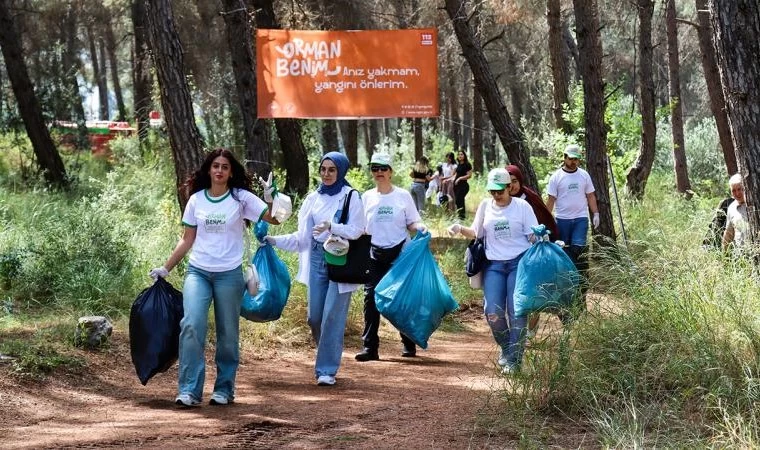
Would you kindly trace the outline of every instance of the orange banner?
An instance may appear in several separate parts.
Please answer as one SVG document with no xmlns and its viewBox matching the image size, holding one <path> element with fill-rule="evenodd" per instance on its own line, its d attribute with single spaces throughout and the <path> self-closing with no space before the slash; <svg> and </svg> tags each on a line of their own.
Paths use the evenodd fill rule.
<svg viewBox="0 0 760 450">
<path fill-rule="evenodd" d="M 262 118 L 332 118 L 435 117 L 439 115 L 437 56 L 437 29 L 354 31 L 311 31 L 258 29 L 256 33 L 258 116 Z"/>
</svg>

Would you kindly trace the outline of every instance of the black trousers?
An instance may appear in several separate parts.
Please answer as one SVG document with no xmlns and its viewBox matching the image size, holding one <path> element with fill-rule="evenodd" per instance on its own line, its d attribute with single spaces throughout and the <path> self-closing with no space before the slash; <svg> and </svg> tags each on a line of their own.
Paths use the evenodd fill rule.
<svg viewBox="0 0 760 450">
<path fill-rule="evenodd" d="M 362 337 L 365 348 L 371 351 L 377 351 L 379 347 L 379 338 L 378 333 L 380 322 L 380 314 L 376 307 L 375 298 L 375 288 L 379 282 L 390 269 L 392 264 L 396 259 L 402 250 L 404 242 L 393 247 L 387 248 L 383 248 L 372 246 L 371 250 L 370 269 L 370 281 L 364 285 L 364 319 L 365 325 Z M 416 346 L 413 341 L 402 333 L 399 333 L 405 349 L 410 350 L 416 350 Z"/>
<path fill-rule="evenodd" d="M 465 219 L 465 198 L 469 191 L 469 184 L 465 181 L 459 183 L 454 185 L 453 189 L 454 191 L 455 203 L 459 219 Z"/>
</svg>

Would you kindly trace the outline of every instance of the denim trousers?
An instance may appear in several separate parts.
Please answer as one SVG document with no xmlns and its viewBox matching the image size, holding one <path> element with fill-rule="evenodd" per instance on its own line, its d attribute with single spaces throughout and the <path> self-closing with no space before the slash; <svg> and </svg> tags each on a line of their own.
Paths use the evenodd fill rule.
<svg viewBox="0 0 760 450">
<path fill-rule="evenodd" d="M 509 366 L 519 366 L 522 361 L 524 331 L 527 321 L 527 317 L 516 317 L 513 298 L 518 264 L 522 254 L 512 260 L 502 261 L 487 261 L 483 270 L 484 310 L 488 324 L 496 341 L 506 356 Z"/>
<path fill-rule="evenodd" d="M 557 238 L 565 242 L 566 246 L 580 246 L 582 247 L 587 245 L 587 236 L 589 225 L 589 221 L 587 217 L 579 217 L 581 218 L 567 219 L 556 219 L 557 227 L 559 236 Z"/>
<path fill-rule="evenodd" d="M 183 287 L 183 298 L 184 316 L 180 323 L 179 364 L 178 389 L 179 394 L 188 394 L 201 401 L 205 377 L 205 347 L 208 325 L 208 312 L 213 298 L 216 335 L 216 348 L 215 359 L 217 374 L 213 392 L 226 396 L 230 400 L 234 399 L 236 373 L 239 363 L 239 316 L 245 283 L 241 267 L 222 272 L 209 272 L 190 265 L 188 268 Z"/>
<path fill-rule="evenodd" d="M 421 211 L 424 209 L 426 197 L 425 196 L 426 190 L 425 183 L 417 182 L 413 182 L 410 189 L 410 193 L 417 210 L 417 211 Z"/>
<path fill-rule="evenodd" d="M 307 318 L 317 350 L 315 369 L 315 376 L 335 376 L 340 366 L 343 348 L 345 326 L 352 292 L 338 293 L 338 283 L 329 280 L 326 262 L 325 263 L 323 244 L 313 240 L 311 248 L 309 281 L 307 297 L 308 301 L 308 314 Z"/>
</svg>

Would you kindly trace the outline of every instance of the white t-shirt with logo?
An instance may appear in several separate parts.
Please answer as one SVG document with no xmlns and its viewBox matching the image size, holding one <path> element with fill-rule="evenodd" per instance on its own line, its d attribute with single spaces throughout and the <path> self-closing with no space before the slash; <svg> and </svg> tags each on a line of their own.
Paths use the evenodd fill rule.
<svg viewBox="0 0 760 450">
<path fill-rule="evenodd" d="M 569 173 L 562 169 L 555 171 L 550 177 L 547 188 L 547 193 L 556 198 L 555 207 L 555 217 L 558 219 L 565 219 L 588 218 L 588 202 L 587 195 L 596 191 L 589 175 L 585 170 L 578 167 L 576 171 Z"/>
<path fill-rule="evenodd" d="M 447 162 L 442 164 L 442 170 L 444 179 L 445 178 L 449 177 L 454 174 L 457 165 L 453 163 L 449 163 Z"/>
<path fill-rule="evenodd" d="M 481 202 L 476 213 L 472 226 L 478 237 L 485 237 L 486 256 L 489 261 L 505 261 L 514 259 L 532 246 L 527 237 L 533 233 L 532 226 L 537 226 L 538 222 L 531 206 L 525 201 L 519 198 L 513 197 L 508 205 L 503 207 L 499 206 L 491 199 L 486 199 Z"/>
<path fill-rule="evenodd" d="M 197 268 L 211 272 L 221 272 L 234 269 L 242 264 L 244 252 L 244 245 L 245 219 L 255 222 L 261 218 L 268 208 L 266 203 L 253 194 L 245 190 L 234 189 L 234 198 L 230 191 L 220 197 L 210 197 L 207 190 L 197 192 L 191 196 L 187 204 L 183 215 L 182 222 L 185 226 L 196 228 L 196 236 L 189 259 L 190 264 Z"/>
<path fill-rule="evenodd" d="M 421 218 L 408 191 L 393 186 L 391 191 L 386 194 L 382 194 L 375 188 L 368 191 L 363 194 L 364 209 L 367 222 L 366 232 L 372 236 L 371 241 L 373 245 L 383 248 L 387 248 L 395 246 L 408 238 L 407 226 L 413 223 L 420 222 Z"/>
</svg>

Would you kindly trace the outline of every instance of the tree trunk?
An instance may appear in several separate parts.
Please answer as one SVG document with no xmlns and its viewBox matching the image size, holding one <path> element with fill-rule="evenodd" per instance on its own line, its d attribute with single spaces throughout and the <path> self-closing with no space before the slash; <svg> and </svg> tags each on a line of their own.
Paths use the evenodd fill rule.
<svg viewBox="0 0 760 450">
<path fill-rule="evenodd" d="M 458 94 L 456 88 L 456 73 L 452 68 L 448 72 L 448 76 L 447 80 L 449 107 L 450 111 L 449 116 L 449 136 L 453 143 L 453 150 L 455 154 L 461 149 L 461 118 L 459 112 L 460 107 L 458 99 Z"/>
<path fill-rule="evenodd" d="M 464 56 L 468 63 L 473 74 L 475 83 L 483 99 L 490 118 L 510 161 L 521 169 L 524 175 L 526 184 L 538 190 L 538 185 L 536 175 L 528 157 L 521 131 L 512 121 L 506 108 L 497 84 L 479 43 L 467 22 L 467 17 L 464 6 L 464 0 L 446 0 L 445 8 L 452 22 L 458 40 L 462 48 Z"/>
<path fill-rule="evenodd" d="M 418 160 L 424 155 L 424 150 L 423 127 L 422 118 L 415 118 L 413 121 L 414 148 L 415 160 Z"/>
<path fill-rule="evenodd" d="M 575 69 L 573 77 L 576 81 L 581 82 L 581 76 L 579 68 L 580 66 L 578 48 L 575 40 L 567 22 L 565 19 L 562 24 L 562 32 L 563 40 L 565 44 L 564 51 L 566 53 L 565 58 L 568 62 L 572 59 L 575 65 Z"/>
<path fill-rule="evenodd" d="M 569 104 L 569 87 L 568 64 L 565 58 L 567 52 L 565 51 L 566 45 L 563 39 L 562 30 L 561 9 L 560 0 L 547 0 L 547 19 L 549 35 L 548 38 L 550 61 L 553 84 L 553 113 L 556 127 L 567 134 L 572 134 L 572 129 L 569 123 L 563 117 L 565 105 Z"/>
<path fill-rule="evenodd" d="M 343 120 L 340 127 L 346 155 L 349 161 L 351 167 L 358 167 L 358 120 Z"/>
<path fill-rule="evenodd" d="M 93 32 L 92 25 L 88 25 L 86 31 L 89 47 L 94 80 L 98 88 L 99 111 L 98 118 L 100 120 L 107 120 L 108 101 L 107 94 L 107 89 L 102 83 L 104 79 L 103 75 L 105 72 L 105 62 L 101 60 L 98 50 L 98 42 Z"/>
<path fill-rule="evenodd" d="M 472 140 L 471 160 L 473 167 L 473 171 L 476 173 L 483 173 L 484 168 L 483 147 L 483 131 L 486 125 L 484 121 L 482 99 L 476 85 L 473 82 L 472 93 L 473 115 Z"/>
<path fill-rule="evenodd" d="M 365 155 L 368 161 L 370 161 L 373 152 L 371 143 L 369 127 L 369 120 L 365 119 L 362 122 L 363 142 L 364 140 Z"/>
<path fill-rule="evenodd" d="M 639 67 L 639 88 L 641 100 L 642 133 L 640 151 L 634 164 L 627 173 L 627 187 L 629 192 L 634 198 L 639 200 L 643 199 L 646 184 L 654 162 L 656 138 L 655 99 L 656 99 L 653 72 L 652 19 L 654 8 L 654 0 L 638 0 L 638 12 L 640 28 L 639 35 L 640 60 Z"/>
<path fill-rule="evenodd" d="M 472 125 L 471 98 L 469 94 L 472 90 L 470 86 L 471 74 L 470 75 L 466 69 L 463 72 L 462 97 L 461 95 L 462 103 L 462 114 L 461 137 L 461 146 L 468 155 L 471 155 L 470 145 L 470 141 Z"/>
<path fill-rule="evenodd" d="M 191 96 L 185 76 L 183 50 L 174 22 L 173 14 L 169 0 L 147 0 L 146 5 L 146 14 L 152 52 L 160 89 L 161 101 L 175 165 L 178 199 L 182 212 L 189 197 L 187 190 L 182 188 L 183 184 L 201 164 L 203 159 L 203 141 L 195 122 Z"/>
<path fill-rule="evenodd" d="M 668 51 L 669 91 L 671 106 L 671 119 L 675 177 L 677 192 L 684 194 L 691 189 L 688 173 L 685 145 L 683 122 L 683 111 L 681 99 L 679 46 L 678 39 L 678 31 L 676 19 L 675 0 L 666 0 L 666 20 Z"/>
<path fill-rule="evenodd" d="M 111 70 L 112 83 L 117 105 L 118 113 L 116 120 L 123 121 L 127 118 L 125 103 L 124 105 L 123 95 L 119 79 L 118 62 L 116 54 L 116 42 L 113 30 L 113 26 L 111 20 L 107 19 L 105 26 L 105 37 L 107 48 L 108 58 Z"/>
<path fill-rule="evenodd" d="M 149 45 L 149 34 L 147 28 L 147 21 L 144 0 L 133 0 L 131 7 L 131 16 L 134 34 L 132 67 L 133 71 L 133 107 L 137 126 L 139 141 L 144 141 L 148 134 L 149 126 L 149 112 L 154 108 L 151 95 L 152 79 L 150 68 Z"/>
<path fill-rule="evenodd" d="M 586 130 L 585 139 L 587 168 L 595 187 L 600 216 L 600 227 L 593 233 L 615 240 L 615 233 L 609 194 L 609 182 L 607 164 L 606 144 L 607 134 L 604 119 L 605 106 L 604 101 L 604 84 L 602 74 L 602 47 L 598 11 L 595 0 L 573 0 L 576 22 L 576 33 L 578 45 L 579 71 L 582 77 L 584 96 L 584 122 Z M 604 243 L 604 240 L 597 239 L 597 242 Z"/>
<path fill-rule="evenodd" d="M 322 126 L 321 130 L 323 147 L 323 154 L 333 151 L 340 151 L 338 139 L 337 122 L 334 120 L 321 120 Z"/>
<path fill-rule="evenodd" d="M 77 24 L 76 7 L 72 2 L 67 4 L 67 11 L 64 19 L 65 39 L 66 39 L 64 55 L 63 54 L 64 76 L 70 92 L 71 105 L 77 125 L 77 148 L 81 150 L 90 149 L 90 145 L 88 137 L 88 132 L 86 124 L 86 117 L 82 98 L 80 93 L 77 75 L 80 64 L 78 59 L 77 36 Z"/>
<path fill-rule="evenodd" d="M 735 0 L 730 2 L 710 0 L 710 14 L 718 65 L 739 169 L 743 179 L 750 230 L 750 248 L 754 250 L 755 264 L 760 265 L 758 250 L 760 243 L 760 178 L 760 93 L 757 88 L 760 84 L 760 65 L 757 61 L 757 57 L 760 53 L 760 4 L 755 0 Z"/>
<path fill-rule="evenodd" d="M 244 3 L 239 0 L 222 0 L 223 18 L 225 22 L 231 61 L 235 82 L 238 104 L 242 121 L 243 134 L 245 142 L 245 152 L 247 163 L 247 169 L 265 178 L 272 169 L 271 162 L 271 152 L 269 144 L 267 121 L 258 119 L 257 114 L 256 80 L 255 65 L 255 44 L 253 40 L 252 12 L 248 8 L 242 9 Z"/>
<path fill-rule="evenodd" d="M 699 25 L 697 31 L 701 56 L 701 61 L 711 108 L 716 124 L 720 143 L 723 153 L 728 176 L 738 173 L 738 167 L 734 145 L 731 134 L 721 80 L 712 39 L 712 30 L 710 22 L 710 15 L 708 9 L 707 0 L 696 0 L 697 20 Z"/>
<path fill-rule="evenodd" d="M 8 0 L 0 0 L 0 45 L 13 92 L 28 136 L 31 142 L 36 157 L 46 182 L 52 188 L 66 188 L 68 183 L 64 164 L 54 145 L 44 121 L 41 108 L 29 76 L 23 56 L 23 51 L 21 38 L 17 31 L 9 7 Z"/>
<path fill-rule="evenodd" d="M 100 66 L 100 72 L 98 81 L 99 91 L 99 96 L 101 101 L 100 112 L 103 120 L 110 120 L 110 102 L 108 92 L 108 79 L 107 74 L 108 72 L 105 43 L 102 38 L 97 40 L 99 54 Z"/>
<path fill-rule="evenodd" d="M 301 124 L 297 119 L 274 119 L 275 127 L 279 138 L 282 151 L 284 155 L 284 163 L 287 174 L 286 178 L 285 191 L 303 196 L 307 193 L 309 186 L 308 154 L 302 141 Z M 262 28 L 279 29 L 280 27 L 275 15 L 272 0 L 253 0 L 253 5 L 256 11 L 256 26 Z"/>
<path fill-rule="evenodd" d="M 369 148 L 368 152 L 370 156 L 375 152 L 376 147 L 380 141 L 380 134 L 379 129 L 380 127 L 379 120 L 369 120 Z"/>
</svg>

